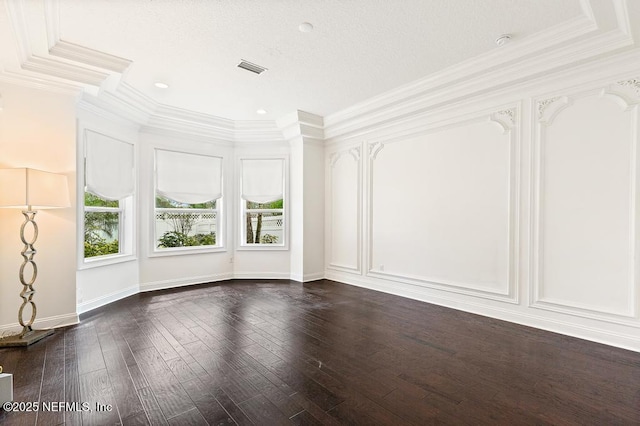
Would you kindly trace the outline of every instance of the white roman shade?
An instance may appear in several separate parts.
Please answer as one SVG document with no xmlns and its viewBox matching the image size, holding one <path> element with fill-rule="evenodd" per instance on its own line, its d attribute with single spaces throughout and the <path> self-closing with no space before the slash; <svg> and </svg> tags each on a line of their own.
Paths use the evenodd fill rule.
<svg viewBox="0 0 640 426">
<path fill-rule="evenodd" d="M 133 195 L 135 186 L 134 163 L 134 148 L 132 144 L 126 143 L 98 133 L 86 131 L 86 154 L 85 177 L 86 191 L 105 199 L 112 200 L 118 200 Z"/>
<path fill-rule="evenodd" d="M 242 198 L 248 201 L 258 203 L 270 203 L 282 199 L 283 195 L 284 159 L 243 159 L 241 164 L 242 170 Z"/>
<path fill-rule="evenodd" d="M 156 188 L 158 195 L 181 203 L 196 204 L 216 200 L 222 196 L 222 158 L 157 149 L 156 154 Z"/>
</svg>

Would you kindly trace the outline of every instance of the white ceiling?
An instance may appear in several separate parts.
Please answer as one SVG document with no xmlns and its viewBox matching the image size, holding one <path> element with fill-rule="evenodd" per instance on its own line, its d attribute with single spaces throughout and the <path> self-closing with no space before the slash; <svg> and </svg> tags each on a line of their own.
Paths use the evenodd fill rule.
<svg viewBox="0 0 640 426">
<path fill-rule="evenodd" d="M 535 34 L 566 22 L 583 14 L 580 0 L 84 0 L 58 0 L 57 5 L 59 39 L 130 60 L 132 64 L 123 77 L 123 81 L 159 103 L 234 120 L 273 120 L 297 110 L 325 116 L 453 65 L 496 49 L 495 40 L 498 35 L 508 32 L 514 36 L 510 48 Z M 265 66 L 269 70 L 259 76 L 235 67 L 241 58 Z M 312 23 L 315 29 L 309 33 L 299 32 L 298 25 L 306 21 Z M 162 90 L 153 86 L 156 81 L 167 82 L 171 88 Z M 258 108 L 267 109 L 268 115 L 256 115 Z"/>
</svg>

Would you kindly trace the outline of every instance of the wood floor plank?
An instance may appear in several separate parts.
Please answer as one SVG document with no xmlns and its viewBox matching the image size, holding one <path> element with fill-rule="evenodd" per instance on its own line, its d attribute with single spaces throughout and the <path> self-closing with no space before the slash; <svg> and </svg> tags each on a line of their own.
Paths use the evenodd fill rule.
<svg viewBox="0 0 640 426">
<path fill-rule="evenodd" d="M 143 406 L 147 417 L 151 425 L 166 425 L 168 424 L 164 415 L 160 407 L 157 402 L 153 392 L 150 387 L 145 387 L 147 388 L 138 389 L 138 394 L 141 402 Z"/>
<path fill-rule="evenodd" d="M 81 399 L 76 346 L 75 341 L 75 334 L 67 330 L 64 334 L 65 351 L 64 352 L 64 396 L 63 401 L 70 403 L 78 403 L 85 402 Z M 64 411 L 64 425 L 82 425 L 81 411 Z"/>
<path fill-rule="evenodd" d="M 247 416 L 232 400 L 226 393 L 222 388 L 214 389 L 214 397 L 218 402 L 231 417 L 236 424 L 240 426 L 244 426 L 253 425 L 253 423 Z"/>
<path fill-rule="evenodd" d="M 259 395 L 243 402 L 239 406 L 246 415 L 256 424 L 261 424 L 265 419 L 269 419 L 269 423 L 273 425 L 291 425 L 289 418 L 285 415 L 263 395 Z"/>
<path fill-rule="evenodd" d="M 63 385 L 65 372 L 64 365 L 64 334 L 57 333 L 46 340 L 46 350 L 43 375 L 42 379 L 41 392 L 39 399 L 44 402 L 64 401 L 64 386 L 60 386 L 61 382 Z M 46 426 L 51 425 L 64 424 L 64 410 L 49 409 L 44 408 L 38 412 L 37 419 L 37 424 Z"/>
<path fill-rule="evenodd" d="M 80 393 L 82 401 L 90 404 L 91 410 L 82 412 L 82 425 L 94 425 L 115 424 L 120 422 L 120 418 L 117 409 L 110 382 L 108 373 L 106 369 L 92 371 L 79 376 L 80 388 Z"/>
<path fill-rule="evenodd" d="M 135 385 L 120 351 L 115 347 L 111 350 L 103 351 L 103 355 L 112 387 L 113 393 L 117 408 L 121 418 L 133 417 L 145 411 L 137 394 Z"/>
<path fill-rule="evenodd" d="M 138 294 L 83 314 L 79 325 L 58 329 L 54 335 L 27 348 L 0 348 L 0 363 L 14 375 L 15 401 L 41 401 L 90 402 L 94 412 L 0 413 L 1 425 L 58 425 L 112 424 L 135 425 L 202 424 L 256 425 L 271 424 L 364 424 L 525 425 L 640 424 L 640 354 L 442 307 L 324 280 L 302 285 L 284 280 L 274 281 L 237 280 L 226 282 Z M 111 411 L 96 412 L 96 403 L 114 405 Z"/>
<path fill-rule="evenodd" d="M 122 421 L 122 425 L 125 426 L 146 426 L 150 425 L 150 423 L 147 416 L 145 412 L 143 412 L 136 415 L 129 417 L 123 418 Z"/>
<path fill-rule="evenodd" d="M 198 378 L 195 378 L 190 381 L 183 383 L 183 387 L 198 409 L 204 418 L 209 424 L 220 425 L 233 425 L 235 423 L 231 417 L 220 404 L 213 395 L 216 391 L 211 392 L 208 387 L 203 384 Z"/>
<path fill-rule="evenodd" d="M 208 426 L 209 424 L 197 409 L 195 408 L 192 409 L 168 420 L 169 425 L 176 426 Z"/>
<path fill-rule="evenodd" d="M 80 375 L 84 375 L 87 373 L 100 370 L 104 370 L 105 366 L 97 333 L 94 326 L 78 327 L 77 329 L 76 338 L 76 351 L 78 359 L 78 369 Z"/>
</svg>

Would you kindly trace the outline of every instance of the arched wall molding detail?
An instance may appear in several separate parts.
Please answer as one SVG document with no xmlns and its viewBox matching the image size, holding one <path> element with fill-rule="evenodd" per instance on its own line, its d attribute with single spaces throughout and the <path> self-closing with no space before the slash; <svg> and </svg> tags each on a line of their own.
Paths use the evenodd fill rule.
<svg viewBox="0 0 640 426">
<path fill-rule="evenodd" d="M 376 159 L 378 154 L 381 152 L 385 145 L 381 142 L 372 142 L 374 143 L 369 143 L 368 148 L 369 146 L 369 156 L 372 161 Z"/>
<path fill-rule="evenodd" d="M 537 125 L 533 136 L 531 192 L 532 196 L 531 214 L 532 220 L 532 231 L 530 291 L 529 307 L 562 313 L 625 326 L 640 327 L 640 301 L 636 301 L 640 286 L 636 272 L 631 273 L 631 280 L 628 284 L 627 292 L 636 296 L 630 297 L 629 305 L 623 309 L 612 310 L 600 309 L 578 303 L 558 301 L 545 298 L 544 283 L 541 277 L 545 266 L 543 260 L 545 245 L 543 234 L 545 225 L 543 215 L 545 204 L 545 167 L 549 154 L 547 149 L 550 129 L 562 111 L 570 109 L 583 100 L 605 100 L 613 103 L 620 108 L 620 114 L 632 114 L 629 132 L 630 150 L 632 154 L 630 159 L 629 206 L 630 230 L 638 228 L 636 205 L 639 183 L 637 179 L 638 157 L 638 127 L 640 96 L 640 79 L 633 78 L 614 82 L 606 86 L 593 87 L 559 96 L 539 100 L 533 104 L 537 106 Z M 630 243 L 630 258 L 635 258 L 637 244 Z"/>
<path fill-rule="evenodd" d="M 634 90 L 637 95 L 640 96 L 640 78 L 634 78 L 632 79 L 618 81 L 617 84 L 624 87 L 628 87 Z"/>
<path fill-rule="evenodd" d="M 326 269 L 358 275 L 362 275 L 362 193 L 363 189 L 362 178 L 362 163 L 361 159 L 362 143 L 355 146 L 350 146 L 331 153 L 328 156 L 327 184 L 330 189 L 329 198 L 327 202 L 327 222 L 329 231 L 327 235 L 327 258 Z M 354 231 L 355 244 L 352 248 L 355 253 L 350 252 L 353 256 L 350 262 L 343 258 L 335 258 L 333 248 L 335 243 L 333 230 L 337 225 L 334 221 L 334 198 L 333 187 L 340 172 L 336 166 L 344 158 L 347 163 L 341 164 L 343 174 L 346 167 L 355 173 L 355 180 L 350 180 L 339 185 L 344 189 L 344 185 L 354 184 L 356 188 L 354 197 L 346 201 L 352 208 L 351 215 L 355 216 L 354 227 L 350 227 L 349 232 Z M 349 234 L 340 232 L 340 239 Z M 340 203 L 339 208 L 343 209 L 347 206 Z"/>
<path fill-rule="evenodd" d="M 630 79 L 617 81 L 617 82 L 602 90 L 602 94 L 615 96 L 620 101 L 624 103 L 624 108 L 628 109 L 640 103 L 640 77 Z"/>
<path fill-rule="evenodd" d="M 516 108 L 511 108 L 509 109 L 501 110 L 491 114 L 490 115 L 489 120 L 499 125 L 502 129 L 504 134 L 508 133 L 516 124 L 517 118 L 517 113 Z"/>
<path fill-rule="evenodd" d="M 571 101 L 568 97 L 564 96 L 557 96 L 555 97 L 549 98 L 537 101 L 537 111 L 538 121 L 546 123 L 550 126 L 552 122 L 560 111 L 569 106 Z"/>
<path fill-rule="evenodd" d="M 349 155 L 357 162 L 360 160 L 361 150 L 360 146 L 344 150 L 331 153 L 329 157 L 329 162 L 332 169 L 340 158 L 344 155 Z"/>
<path fill-rule="evenodd" d="M 365 232 L 363 236 L 364 276 L 368 279 L 379 279 L 421 287 L 442 290 L 462 295 L 514 304 L 519 304 L 519 250 L 518 246 L 520 227 L 519 209 L 520 189 L 520 140 L 519 133 L 514 131 L 518 121 L 518 106 L 513 104 L 490 110 L 483 110 L 451 117 L 443 121 L 435 122 L 384 135 L 376 142 L 367 142 L 369 157 L 365 164 L 365 176 L 366 188 L 364 210 Z M 508 206 L 508 231 L 504 242 L 509 248 L 505 251 L 510 253 L 506 262 L 505 271 L 506 281 L 501 288 L 483 288 L 478 283 L 428 276 L 420 276 L 381 269 L 374 259 L 374 236 L 375 213 L 373 209 L 374 190 L 376 186 L 374 175 L 380 165 L 376 160 L 385 146 L 395 146 L 415 137 L 430 138 L 435 134 L 468 126 L 479 125 L 488 126 L 490 121 L 499 127 L 492 126 L 492 130 L 497 138 L 504 138 L 508 145 L 507 171 L 508 189 L 505 196 Z"/>
</svg>

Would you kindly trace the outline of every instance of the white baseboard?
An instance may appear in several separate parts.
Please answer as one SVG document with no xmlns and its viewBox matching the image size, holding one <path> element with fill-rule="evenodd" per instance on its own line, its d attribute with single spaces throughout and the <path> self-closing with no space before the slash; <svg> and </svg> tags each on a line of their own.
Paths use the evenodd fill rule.
<svg viewBox="0 0 640 426">
<path fill-rule="evenodd" d="M 288 279 L 299 282 L 304 282 L 304 277 L 302 274 L 292 273 L 290 273 Z"/>
<path fill-rule="evenodd" d="M 300 274 L 290 274 L 290 278 L 291 280 L 303 283 L 323 279 L 325 278 L 325 273 L 323 272 L 318 272 L 320 273 Z"/>
<path fill-rule="evenodd" d="M 80 323 L 79 322 L 79 318 L 77 313 L 70 314 L 66 314 L 48 317 L 34 320 L 33 329 L 49 329 L 63 327 Z M 1 326 L 0 327 L 0 336 L 21 331 L 22 327 L 18 322 Z"/>
<path fill-rule="evenodd" d="M 139 293 L 139 286 L 137 285 L 113 293 L 78 304 L 77 307 L 78 314 L 82 314 L 97 308 L 130 296 Z"/>
<path fill-rule="evenodd" d="M 444 291 L 436 292 L 419 286 L 415 286 L 403 283 L 359 276 L 327 270 L 325 278 L 343 283 L 412 299 L 497 319 L 519 324 L 565 335 L 634 351 L 640 352 L 640 335 L 637 328 L 600 322 L 566 314 L 560 315 L 521 305 L 491 301 L 485 301 Z"/>
<path fill-rule="evenodd" d="M 202 284 L 210 282 L 222 281 L 232 279 L 235 277 L 230 273 L 225 273 L 223 274 L 218 274 L 192 277 L 177 279 L 158 281 L 140 284 L 140 292 L 145 292 L 166 289 L 174 288 L 193 285 Z"/>
<path fill-rule="evenodd" d="M 303 282 L 308 282 L 323 279 L 325 278 L 325 276 L 324 272 L 320 272 L 318 273 L 304 274 Z"/>
<path fill-rule="evenodd" d="M 235 279 L 278 279 L 287 280 L 292 279 L 290 273 L 276 272 L 234 272 L 232 278 Z"/>
</svg>

